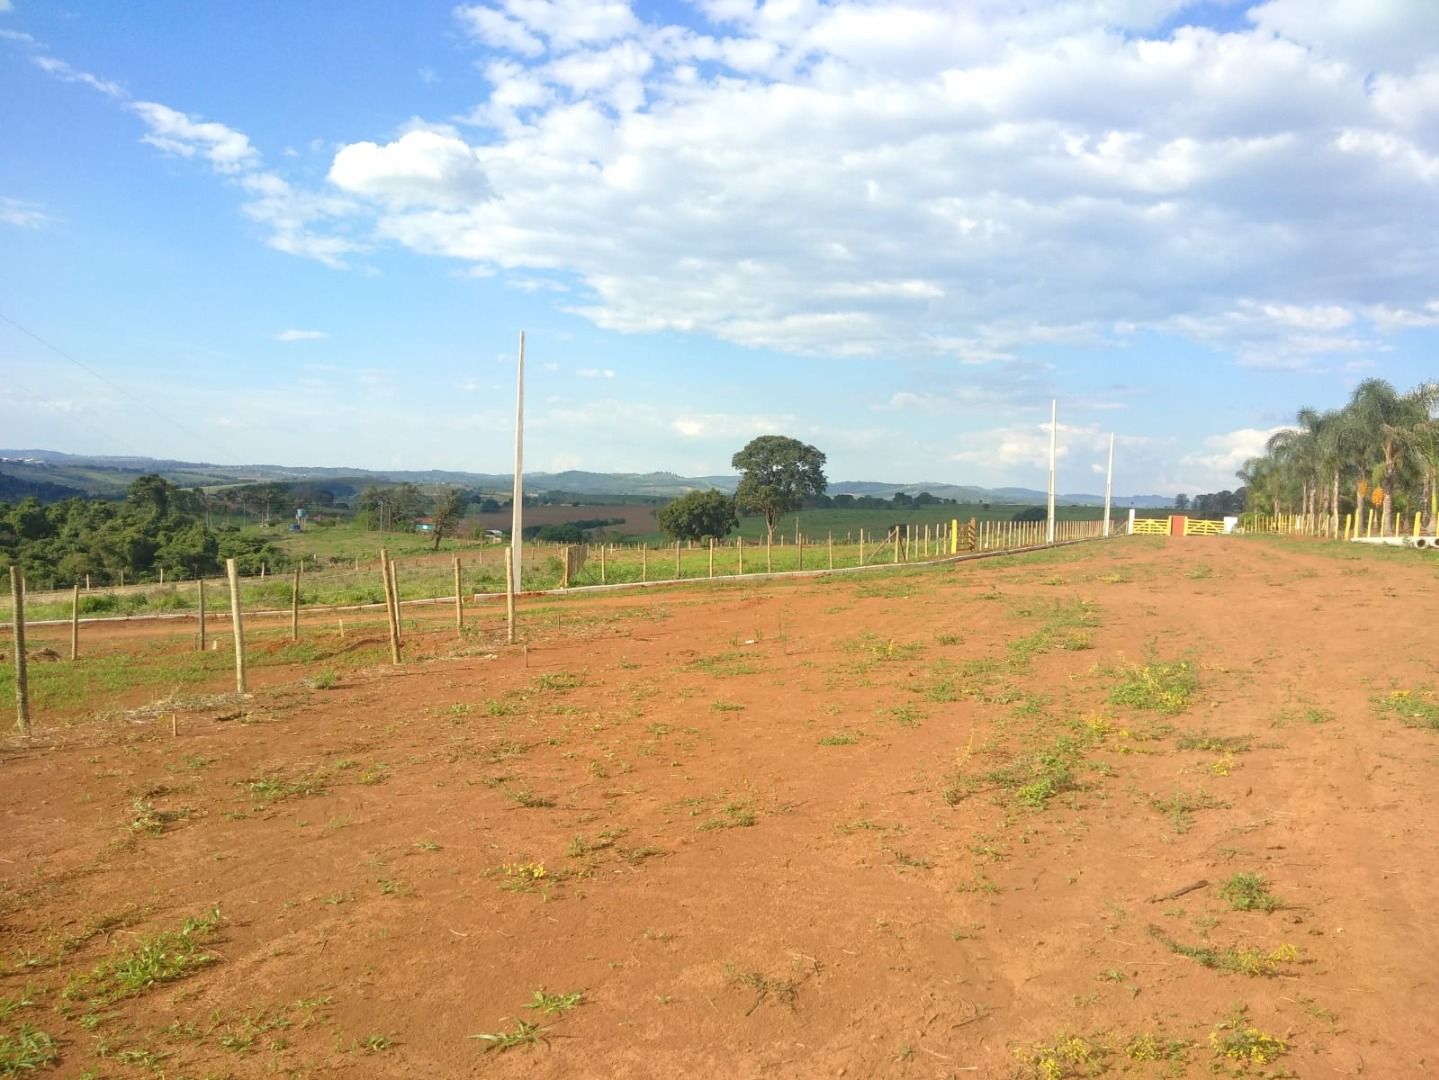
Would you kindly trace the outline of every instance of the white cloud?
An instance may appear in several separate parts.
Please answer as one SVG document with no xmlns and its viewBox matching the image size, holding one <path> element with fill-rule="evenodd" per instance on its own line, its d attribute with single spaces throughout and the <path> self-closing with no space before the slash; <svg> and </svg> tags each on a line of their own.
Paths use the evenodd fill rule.
<svg viewBox="0 0 1439 1080">
<path fill-rule="evenodd" d="M 467 119 L 490 130 L 479 140 L 431 131 L 341 148 L 330 176 L 341 189 L 379 201 L 374 237 L 492 271 L 565 271 L 584 287 L 569 308 L 603 327 L 632 333 L 675 329 L 760 348 L 839 356 L 930 355 L 973 364 L 1003 363 L 1042 342 L 1103 342 L 1113 334 L 1159 329 L 1233 351 L 1248 363 L 1299 367 L 1330 354 L 1379 348 L 1365 319 L 1381 286 L 1396 310 L 1422 308 L 1439 244 L 1432 192 L 1439 140 L 1416 101 L 1432 91 L 1439 116 L 1439 80 L 1396 70 L 1370 80 L 1341 49 L 1320 48 L 1281 0 L 1265 7 L 1256 29 L 1234 34 L 1183 26 L 1161 37 L 1154 30 L 1186 7 L 1180 0 L 1075 0 L 1036 7 L 910 3 L 877 8 L 861 2 L 705 5 L 715 32 L 640 23 L 626 4 L 509 0 L 455 9 L 461 25 L 479 39 L 535 61 L 486 60 L 490 92 Z M 1364 227 L 1354 224 L 1355 199 L 1363 199 Z"/>
<path fill-rule="evenodd" d="M 47 226 L 54 220 L 39 204 L 6 196 L 0 196 L 0 223 L 22 228 L 38 229 Z"/>
<path fill-rule="evenodd" d="M 616 0 L 501 0 L 498 8 L 479 4 L 458 6 L 454 12 L 465 30 L 487 44 L 528 56 L 537 55 L 545 49 L 539 38 L 546 38 L 554 49 L 564 50 L 581 45 L 599 45 L 638 31 L 640 24 L 627 3 Z"/>
<path fill-rule="evenodd" d="M 397 207 L 466 207 L 490 197 L 490 187 L 477 153 L 459 138 L 431 130 L 414 130 L 383 146 L 368 141 L 344 146 L 335 156 L 328 179 L 345 191 L 381 200 Z"/>
<path fill-rule="evenodd" d="M 1234 473 L 1249 459 L 1264 455 L 1268 438 L 1284 428 L 1276 427 L 1267 429 L 1245 428 L 1208 437 L 1203 440 L 1204 449 L 1183 456 L 1180 460 L 1181 467 L 1204 470 L 1224 478 L 1232 478 Z"/>
<path fill-rule="evenodd" d="M 1380 305 L 1371 308 L 1368 313 L 1370 319 L 1381 332 L 1389 332 L 1398 329 L 1439 326 L 1439 298 L 1428 302 L 1418 309 L 1403 309 Z"/>
<path fill-rule="evenodd" d="M 64 61 L 44 54 L 38 54 L 31 57 L 33 63 L 48 74 L 63 81 L 86 85 L 114 99 L 122 100 L 127 96 L 123 88 L 116 83 L 99 78 L 88 72 L 76 68 Z M 5 35 L 26 44 L 34 44 L 34 39 L 25 34 L 13 35 Z"/>
<path fill-rule="evenodd" d="M 260 157 L 246 135 L 218 122 L 196 120 L 182 112 L 154 102 L 134 102 L 129 106 L 145 123 L 150 130 L 142 140 L 168 153 L 186 157 L 203 157 L 219 173 L 235 173 L 257 164 Z"/>
<path fill-rule="evenodd" d="M 1439 6 L 1428 0 L 1270 0 L 1249 10 L 1249 18 L 1262 29 L 1308 45 L 1323 53 L 1353 62 L 1365 72 L 1412 65 L 1433 57 L 1435 41 L 1439 41 Z"/>
<path fill-rule="evenodd" d="M 275 334 L 275 340 L 281 342 L 295 342 L 317 340 L 328 338 L 329 334 L 323 331 L 296 329 L 287 329 Z"/>
<path fill-rule="evenodd" d="M 583 379 L 611 379 L 615 378 L 616 372 L 612 369 L 586 368 L 580 368 L 575 371 L 576 376 Z"/>
</svg>

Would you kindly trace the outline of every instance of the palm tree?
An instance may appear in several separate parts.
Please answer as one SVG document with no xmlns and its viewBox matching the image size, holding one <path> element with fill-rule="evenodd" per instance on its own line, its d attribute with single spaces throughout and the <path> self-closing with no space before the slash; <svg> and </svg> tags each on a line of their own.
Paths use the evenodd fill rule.
<svg viewBox="0 0 1439 1080">
<path fill-rule="evenodd" d="M 1357 386 L 1348 407 L 1362 435 L 1366 455 L 1374 465 L 1375 478 L 1382 491 L 1381 536 L 1391 535 L 1396 478 L 1407 451 L 1413 444 L 1420 425 L 1428 422 L 1437 395 L 1432 384 L 1424 384 L 1407 394 L 1400 395 L 1388 381 L 1374 378 L 1365 380 Z"/>
</svg>

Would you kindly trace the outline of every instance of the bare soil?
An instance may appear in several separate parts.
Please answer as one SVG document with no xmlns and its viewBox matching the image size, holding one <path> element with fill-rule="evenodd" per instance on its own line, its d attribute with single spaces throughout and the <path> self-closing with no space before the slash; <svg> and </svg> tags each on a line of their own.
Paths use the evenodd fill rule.
<svg viewBox="0 0 1439 1080">
<path fill-rule="evenodd" d="M 72 1076 L 925 1077 L 1265 1075 L 1419 1077 L 1439 1069 L 1437 844 L 1430 795 L 1439 784 L 1439 731 L 1407 727 L 1381 702 L 1396 689 L 1421 702 L 1433 683 L 1435 563 L 1426 556 L 1236 538 L 1127 539 L 1026 557 L 799 582 L 735 584 L 525 604 L 521 646 L 504 646 L 496 606 L 471 611 L 472 630 L 457 638 L 444 609 L 415 616 L 404 666 L 335 667 L 343 649 L 380 644 L 379 627 L 306 624 L 314 662 L 259 668 L 249 701 L 226 699 L 224 678 L 181 699 L 167 685 L 37 718 L 35 738 L 0 742 L 0 1037 L 31 1025 L 57 1040 L 56 1075 Z M 197 939 L 207 964 L 101 1007 L 86 974 L 217 906 L 223 922 Z M 1125 669 L 1189 662 L 1198 682 L 1187 706 L 1172 714 L 1113 701 Z M 159 634 L 189 648 L 189 630 L 150 625 L 87 632 L 86 657 L 153 648 Z M 1238 873 L 1261 874 L 1278 910 L 1234 910 L 1221 887 Z M 1238 1035 L 1282 1041 L 1270 1062 L 1221 1054 L 1237 1005 L 1247 1010 Z M 555 1015 L 527 1008 L 538 989 L 581 998 Z M 540 1027 L 512 1049 L 475 1036 L 519 1031 Z M 64 650 L 62 634 L 38 632 L 31 647 Z"/>
</svg>

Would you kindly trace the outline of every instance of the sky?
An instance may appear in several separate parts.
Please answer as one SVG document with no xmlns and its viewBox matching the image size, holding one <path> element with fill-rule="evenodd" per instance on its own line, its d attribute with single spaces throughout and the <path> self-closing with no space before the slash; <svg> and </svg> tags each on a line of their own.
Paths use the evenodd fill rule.
<svg viewBox="0 0 1439 1080">
<path fill-rule="evenodd" d="M 1044 487 L 1051 399 L 1059 401 L 1059 491 L 1102 491 L 1109 433 L 1116 435 L 1116 493 L 1195 493 L 1237 487 L 1234 471 L 1301 407 L 1338 408 L 1365 377 L 1409 388 L 1439 373 L 1439 4 L 1431 0 L 970 0 L 942 3 L 847 0 L 493 0 L 459 5 L 375 0 L 0 1 L 0 446 L 238 463 L 509 471 L 518 337 L 526 331 L 526 468 L 727 474 L 731 455 L 757 434 L 790 434 L 826 452 L 830 479 Z"/>
</svg>

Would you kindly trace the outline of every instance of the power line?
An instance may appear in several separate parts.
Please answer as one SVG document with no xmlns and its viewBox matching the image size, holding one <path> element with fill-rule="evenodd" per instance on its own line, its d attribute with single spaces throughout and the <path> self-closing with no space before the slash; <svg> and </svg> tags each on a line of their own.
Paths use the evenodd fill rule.
<svg viewBox="0 0 1439 1080">
<path fill-rule="evenodd" d="M 144 408 L 167 423 L 189 435 L 200 443 L 208 445 L 222 456 L 239 457 L 232 452 L 212 441 L 209 437 L 198 432 L 158 409 L 148 402 L 131 394 L 118 384 L 36 333 L 0 312 L 0 319 L 104 384 L 123 397 Z"/>
</svg>

